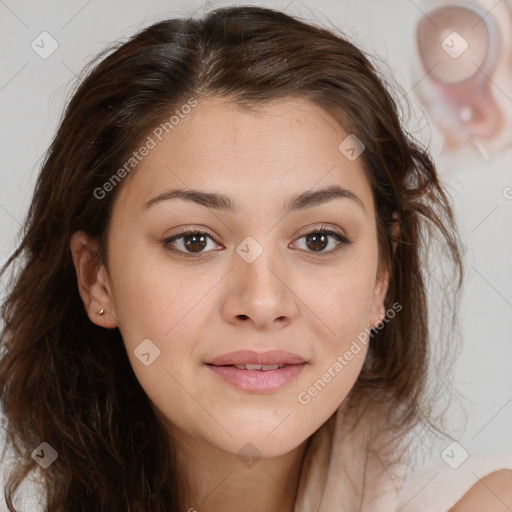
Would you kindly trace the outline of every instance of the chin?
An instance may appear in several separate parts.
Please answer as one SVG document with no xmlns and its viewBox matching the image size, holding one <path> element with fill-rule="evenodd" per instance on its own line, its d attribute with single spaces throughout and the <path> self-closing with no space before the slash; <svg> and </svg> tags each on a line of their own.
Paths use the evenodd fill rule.
<svg viewBox="0 0 512 512">
<path fill-rule="evenodd" d="M 237 437 L 231 440 L 228 446 L 218 447 L 225 451 L 240 458 L 242 463 L 246 459 L 251 459 L 256 460 L 260 458 L 270 458 L 279 457 L 290 452 L 299 446 L 305 439 L 298 439 L 296 440 L 288 435 L 274 439 L 267 438 L 265 433 L 260 436 L 249 436 Z"/>
<path fill-rule="evenodd" d="M 307 439 L 315 430 L 313 426 L 307 426 L 303 420 L 299 422 L 293 417 L 296 413 L 289 414 L 289 411 L 276 421 L 274 414 L 270 419 L 259 414 L 258 421 L 252 422 L 250 417 L 243 422 L 227 422 L 227 429 L 233 437 L 226 434 L 221 438 L 211 439 L 207 441 L 224 451 L 242 457 L 263 457 L 268 458 L 281 456 L 295 449 Z"/>
</svg>

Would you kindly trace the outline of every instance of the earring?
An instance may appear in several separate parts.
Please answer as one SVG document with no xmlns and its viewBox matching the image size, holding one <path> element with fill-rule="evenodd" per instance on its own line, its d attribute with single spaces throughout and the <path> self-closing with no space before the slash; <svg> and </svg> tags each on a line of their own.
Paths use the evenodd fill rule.
<svg viewBox="0 0 512 512">
<path fill-rule="evenodd" d="M 97 314 L 101 316 L 102 315 L 103 315 L 105 311 L 103 310 L 105 309 L 101 309 Z"/>
<path fill-rule="evenodd" d="M 381 315 L 380 315 L 378 320 L 375 322 L 375 326 L 371 328 L 378 330 L 381 328 L 386 316 L 385 313 Z"/>
</svg>

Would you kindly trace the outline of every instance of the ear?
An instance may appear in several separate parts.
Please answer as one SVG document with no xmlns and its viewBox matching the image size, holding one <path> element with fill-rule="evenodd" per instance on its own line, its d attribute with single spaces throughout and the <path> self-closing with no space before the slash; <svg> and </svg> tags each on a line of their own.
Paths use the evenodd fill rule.
<svg viewBox="0 0 512 512">
<path fill-rule="evenodd" d="M 372 309 L 370 319 L 370 327 L 375 328 L 385 319 L 386 314 L 384 301 L 386 296 L 389 284 L 390 273 L 384 261 L 379 261 L 374 290 L 373 295 Z M 394 211 L 389 231 L 389 236 L 391 236 L 392 246 L 392 258 L 394 257 L 400 232 L 400 220 L 398 214 Z"/>
<path fill-rule="evenodd" d="M 370 327 L 375 328 L 385 319 L 385 309 L 384 300 L 388 289 L 389 281 L 389 273 L 382 262 L 379 266 L 379 270 L 377 273 L 373 295 L 372 307 L 370 319 Z"/>
<path fill-rule="evenodd" d="M 77 277 L 78 287 L 85 309 L 91 321 L 99 326 L 107 328 L 113 328 L 117 326 L 117 319 L 115 312 L 112 290 L 105 267 L 98 264 L 97 255 L 97 242 L 92 239 L 82 231 L 78 231 L 72 235 L 70 243 L 70 248 Z M 103 315 L 98 314 L 101 309 L 105 310 Z"/>
</svg>

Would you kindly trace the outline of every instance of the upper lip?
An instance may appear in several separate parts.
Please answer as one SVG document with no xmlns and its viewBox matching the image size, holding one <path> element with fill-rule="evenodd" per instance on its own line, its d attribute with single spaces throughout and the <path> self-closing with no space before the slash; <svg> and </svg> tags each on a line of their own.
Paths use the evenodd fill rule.
<svg viewBox="0 0 512 512">
<path fill-rule="evenodd" d="M 219 366 L 245 364 L 258 364 L 262 365 L 283 364 L 299 364 L 307 362 L 302 357 L 296 354 L 282 350 L 272 350 L 264 352 L 257 352 L 250 350 L 240 350 L 233 352 L 227 353 L 218 357 L 207 363 L 212 365 Z"/>
</svg>

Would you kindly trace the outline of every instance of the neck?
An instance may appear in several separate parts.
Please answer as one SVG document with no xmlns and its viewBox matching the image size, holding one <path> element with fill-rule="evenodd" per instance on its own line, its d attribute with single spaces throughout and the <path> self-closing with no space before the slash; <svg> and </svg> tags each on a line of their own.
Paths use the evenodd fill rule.
<svg viewBox="0 0 512 512">
<path fill-rule="evenodd" d="M 227 510 L 244 510 L 244 512 L 293 512 L 304 458 L 308 442 L 304 442 L 293 450 L 280 456 L 268 458 L 244 458 L 221 450 L 204 441 L 194 439 L 194 444 L 180 440 L 176 445 L 177 464 L 184 472 L 189 487 L 183 494 L 181 501 L 187 511 L 225 512 Z"/>
</svg>

